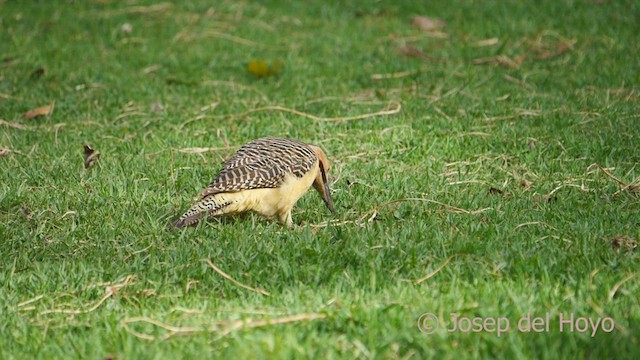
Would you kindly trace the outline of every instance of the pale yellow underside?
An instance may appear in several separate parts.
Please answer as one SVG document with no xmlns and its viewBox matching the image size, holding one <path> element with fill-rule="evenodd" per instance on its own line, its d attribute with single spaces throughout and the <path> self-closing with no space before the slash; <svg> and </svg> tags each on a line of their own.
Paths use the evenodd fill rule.
<svg viewBox="0 0 640 360">
<path fill-rule="evenodd" d="M 230 205 L 224 208 L 222 213 L 226 214 L 237 213 L 247 211 L 252 211 L 268 217 L 277 216 L 281 223 L 292 226 L 291 210 L 295 204 L 311 186 L 317 175 L 319 170 L 318 162 L 316 161 L 309 172 L 301 178 L 298 178 L 292 174 L 286 176 L 282 186 L 278 188 L 266 189 L 256 189 L 227 193 L 222 193 L 215 195 L 216 201 L 220 203 L 230 203 Z"/>
</svg>

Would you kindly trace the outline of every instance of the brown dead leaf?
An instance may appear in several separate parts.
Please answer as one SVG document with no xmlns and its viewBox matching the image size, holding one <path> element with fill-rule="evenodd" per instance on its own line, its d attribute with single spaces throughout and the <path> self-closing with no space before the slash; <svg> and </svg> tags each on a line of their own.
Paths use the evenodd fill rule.
<svg viewBox="0 0 640 360">
<path fill-rule="evenodd" d="M 35 80 L 41 77 L 45 74 L 45 69 L 41 67 L 37 68 L 31 73 L 30 78 L 33 80 Z"/>
<path fill-rule="evenodd" d="M 403 45 L 398 47 L 397 48 L 397 52 L 401 55 L 407 57 L 420 59 L 424 61 L 431 62 L 440 62 L 441 60 L 437 58 L 430 56 L 426 54 L 420 50 L 410 45 Z"/>
<path fill-rule="evenodd" d="M 548 204 L 554 203 L 558 201 L 558 199 L 556 195 L 541 195 L 538 194 L 534 195 L 533 200 L 535 204 L 539 204 L 543 202 L 550 203 Z"/>
<path fill-rule="evenodd" d="M 84 147 L 84 166 L 85 168 L 89 168 L 93 166 L 99 159 L 101 155 L 98 151 L 97 153 L 93 148 L 86 144 L 82 147 Z"/>
<path fill-rule="evenodd" d="M 438 18 L 433 18 L 425 16 L 415 16 L 411 21 L 412 25 L 421 30 L 428 32 L 436 30 L 441 28 L 446 25 L 445 21 Z"/>
<path fill-rule="evenodd" d="M 621 250 L 625 250 L 630 252 L 636 250 L 638 246 L 638 242 L 634 239 L 627 235 L 623 235 L 621 236 L 617 236 L 610 239 L 609 240 L 613 249 L 617 251 Z"/>
<path fill-rule="evenodd" d="M 533 183 L 532 182 L 528 180 L 523 178 L 520 182 L 520 185 L 526 189 L 527 189 L 533 185 Z"/>
<path fill-rule="evenodd" d="M 0 158 L 1 158 L 5 156 L 9 155 L 10 152 L 12 152 L 8 149 L 4 148 L 0 148 Z"/>
<path fill-rule="evenodd" d="M 42 116 L 48 116 L 52 114 L 55 105 L 55 101 L 49 105 L 43 106 L 27 111 L 24 115 L 27 120 L 29 120 Z"/>
</svg>

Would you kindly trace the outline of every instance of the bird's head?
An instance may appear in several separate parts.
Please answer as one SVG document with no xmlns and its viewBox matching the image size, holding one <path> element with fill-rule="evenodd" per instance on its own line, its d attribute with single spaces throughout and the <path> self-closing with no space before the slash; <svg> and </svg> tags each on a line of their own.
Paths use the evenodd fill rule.
<svg viewBox="0 0 640 360">
<path fill-rule="evenodd" d="M 316 177 L 313 184 L 314 188 L 319 192 L 322 198 L 331 212 L 334 213 L 334 206 L 329 187 L 328 186 L 328 175 L 330 168 L 330 163 L 325 153 L 321 148 L 314 145 L 309 145 L 314 152 L 319 160 L 318 165 L 319 168 Z"/>
</svg>

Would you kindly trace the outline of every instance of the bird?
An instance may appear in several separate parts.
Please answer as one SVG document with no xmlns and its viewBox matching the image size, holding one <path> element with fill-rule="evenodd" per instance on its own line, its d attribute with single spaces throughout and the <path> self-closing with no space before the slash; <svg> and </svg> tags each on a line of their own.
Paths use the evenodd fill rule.
<svg viewBox="0 0 640 360">
<path fill-rule="evenodd" d="M 198 202 L 172 223 L 175 228 L 183 228 L 196 224 L 205 217 L 240 213 L 252 211 L 267 217 L 277 216 L 280 223 L 288 227 L 293 227 L 291 212 L 294 205 L 307 191 L 312 185 L 317 191 L 330 211 L 334 213 L 334 205 L 328 183 L 328 173 L 330 169 L 330 163 L 324 151 L 319 147 L 295 139 L 274 137 L 265 137 L 248 142 L 239 148 L 236 153 L 223 163 L 222 168 L 207 188 L 200 192 Z"/>
</svg>

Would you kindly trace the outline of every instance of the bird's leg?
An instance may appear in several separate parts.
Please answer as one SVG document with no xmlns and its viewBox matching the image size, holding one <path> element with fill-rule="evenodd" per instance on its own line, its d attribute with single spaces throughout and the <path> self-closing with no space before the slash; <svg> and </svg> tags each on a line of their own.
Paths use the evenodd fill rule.
<svg viewBox="0 0 640 360">
<path fill-rule="evenodd" d="M 290 228 L 293 227 L 293 222 L 291 214 L 291 209 L 287 210 L 289 211 L 283 212 L 278 214 L 279 221 L 284 225 L 285 225 Z"/>
</svg>

